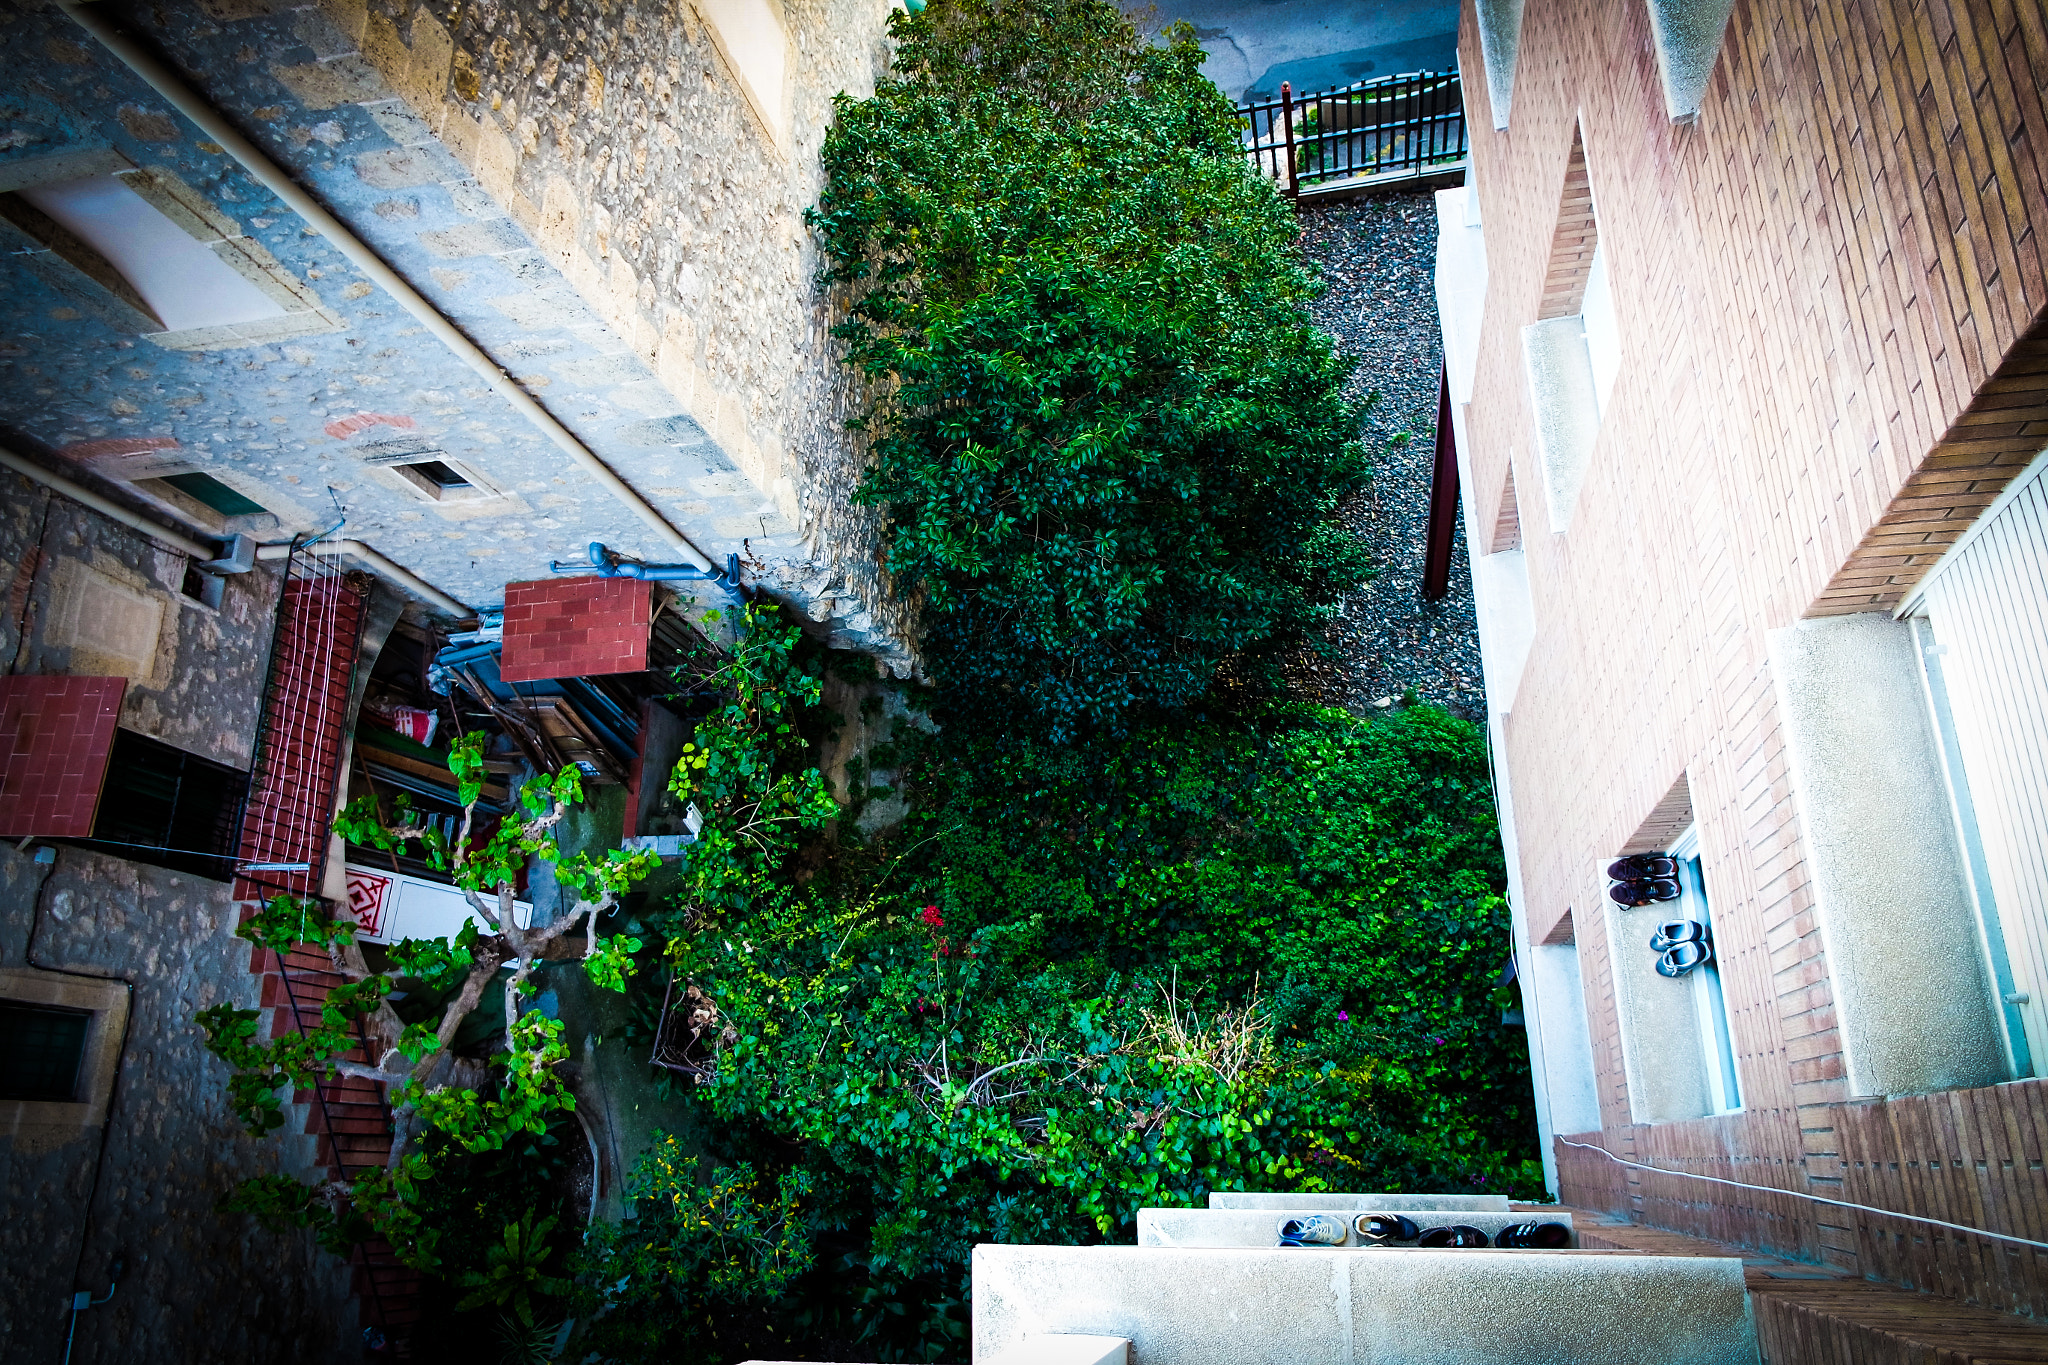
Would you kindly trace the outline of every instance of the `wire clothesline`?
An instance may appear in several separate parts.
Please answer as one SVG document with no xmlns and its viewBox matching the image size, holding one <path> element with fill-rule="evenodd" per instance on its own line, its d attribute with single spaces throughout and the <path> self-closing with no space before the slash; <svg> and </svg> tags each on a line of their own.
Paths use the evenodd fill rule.
<svg viewBox="0 0 2048 1365">
<path fill-rule="evenodd" d="M 1596 1152 L 1621 1165 L 1658 1174 L 1730 1186 L 1767 1194 L 1787 1196 L 1859 1211 L 1883 1217 L 1918 1222 L 1982 1237 L 2048 1250 L 2048 1243 L 2018 1236 L 1985 1230 L 1930 1217 L 1899 1212 L 1847 1201 L 1832 1199 L 1798 1191 L 1752 1184 L 1745 1182 L 1652 1166 L 1622 1158 L 1602 1147 L 1559 1137 L 1557 1141 L 1568 1146 Z"/>
</svg>

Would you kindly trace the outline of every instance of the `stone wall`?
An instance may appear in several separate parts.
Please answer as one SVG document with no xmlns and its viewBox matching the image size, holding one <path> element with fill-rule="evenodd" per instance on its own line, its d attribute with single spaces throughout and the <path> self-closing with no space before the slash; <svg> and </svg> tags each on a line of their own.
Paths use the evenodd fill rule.
<svg viewBox="0 0 2048 1365">
<path fill-rule="evenodd" d="M 233 768 L 250 768 L 279 586 L 278 565 L 224 578 L 220 604 L 211 607 L 182 593 L 187 558 L 15 474 L 0 470 L 0 495 L 11 509 L 0 522 L 0 570 L 13 584 L 4 636 L 13 673 L 127 677 L 120 725 Z"/>
<path fill-rule="evenodd" d="M 836 3 L 788 8 L 792 79 L 786 144 L 776 144 L 737 89 L 700 22 L 678 7 L 391 13 L 256 0 L 173 0 L 122 12 L 121 21 L 660 513 L 714 559 L 743 555 L 747 578 L 801 610 L 838 644 L 870 649 L 899 672 L 914 667 L 907 609 L 891 600 L 876 559 L 876 518 L 848 503 L 861 458 L 842 428 L 848 400 L 827 334 L 830 316 L 801 212 L 817 195 L 816 152 L 835 92 L 867 90 L 885 59 L 881 10 Z M 677 552 L 299 217 L 53 6 L 0 10 L 0 57 L 25 76 L 0 95 L 0 189 L 33 182 L 38 160 L 83 155 L 137 183 L 175 182 L 217 233 L 264 257 L 326 322 L 288 337 L 231 336 L 197 348 L 140 335 L 45 252 L 23 254 L 15 227 L 0 258 L 0 437 L 213 535 L 242 529 L 267 540 L 326 527 L 345 510 L 346 531 L 471 606 L 495 606 L 505 582 L 546 576 L 551 560 L 580 561 L 593 540 L 662 563 Z M 261 515 L 221 518 L 163 488 L 162 475 L 199 471 L 262 505 Z M 413 454 L 452 462 L 475 477 L 475 490 L 439 498 L 400 471 Z"/>
<path fill-rule="evenodd" d="M 358 1321 L 345 1263 L 317 1248 L 308 1233 L 274 1234 L 214 1207 L 243 1178 L 306 1165 L 311 1139 L 249 1138 L 228 1110 L 225 1067 L 206 1052 L 192 1013 L 223 1000 L 257 1004 L 247 945 L 231 935 L 235 919 L 226 885 L 67 847 L 49 869 L 10 847 L 0 848 L 0 967 L 56 969 L 131 983 L 131 1014 L 106 1126 L 47 1149 L 0 1136 L 0 1356 L 10 1360 L 60 1360 L 73 1287 L 106 1293 L 114 1256 L 127 1263 L 113 1300 L 81 1315 L 73 1361 L 340 1361 L 361 1359 Z"/>
<path fill-rule="evenodd" d="M 827 566 L 761 563 L 760 571 L 821 601 L 812 616 L 843 618 L 842 644 L 879 631 L 908 640 L 911 620 L 877 566 L 877 516 L 850 503 L 863 456 L 843 427 L 852 399 L 832 341 L 833 302 L 814 282 L 822 261 L 802 215 L 823 185 L 818 156 L 836 95 L 866 96 L 887 65 L 886 6 L 875 0 L 793 0 L 777 5 L 791 55 L 786 138 L 779 138 L 750 104 L 697 9 L 686 0 L 620 4 L 613 0 L 408 4 L 401 0 L 325 0 L 327 13 L 429 126 L 706 429 Z"/>
</svg>

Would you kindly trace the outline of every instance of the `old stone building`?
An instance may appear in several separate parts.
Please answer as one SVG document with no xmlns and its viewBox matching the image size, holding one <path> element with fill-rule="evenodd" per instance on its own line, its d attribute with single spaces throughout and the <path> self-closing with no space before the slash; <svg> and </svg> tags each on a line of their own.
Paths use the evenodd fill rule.
<svg viewBox="0 0 2048 1365">
<path fill-rule="evenodd" d="M 846 499 L 858 472 L 802 211 L 817 195 L 817 150 L 835 93 L 869 90 L 884 59 L 882 7 L 757 4 L 660 8 L 463 8 L 452 34 L 433 13 L 243 3 L 79 11 L 235 131 L 270 169 L 271 184 L 54 4 L 11 13 L 4 51 L 21 79 L 4 94 L 7 376 L 0 411 L 19 450 L 210 532 L 313 533 L 345 515 L 349 534 L 469 606 L 495 606 L 503 584 L 583 559 L 591 541 L 651 561 L 742 562 L 745 575 L 853 643 L 909 667 L 902 617 L 879 580 L 871 522 Z M 150 234 L 175 230 L 215 257 L 204 286 L 177 298 L 141 264 Z M 281 177 L 332 217 L 311 222 L 274 192 Z"/>
<path fill-rule="evenodd" d="M 357 901 L 373 945 L 449 912 L 424 865 L 361 867 L 325 825 L 341 801 L 402 791 L 436 819 L 451 819 L 456 786 L 421 716 L 491 729 L 494 774 L 577 762 L 598 791 L 589 841 L 678 837 L 658 779 L 685 734 L 644 681 L 735 584 L 796 610 L 819 638 L 912 672 L 916 642 L 880 568 L 874 514 L 850 502 L 860 463 L 804 210 L 819 192 L 818 151 L 836 96 L 867 94 L 889 58 L 882 0 L 717 0 L 416 6 L 247 0 L 66 5 L 22 0 L 0 16 L 0 566 L 11 585 L 0 639 L 0 1012 L 10 1056 L 0 1154 L 0 1357 L 74 1360 L 351 1359 L 405 1322 L 410 1281 L 387 1261 L 351 1265 L 215 1208 L 249 1174 L 348 1175 L 389 1150 L 378 1096 L 340 1087 L 294 1096 L 284 1144 L 243 1134 L 191 1016 L 220 1001 L 265 1008 L 276 1031 L 301 1021 L 328 964 L 255 954 L 232 931 L 252 901 L 279 887 Z M 625 1140 L 605 1130 L 607 1063 L 585 1068 L 597 1191 L 613 1199 Z"/>
</svg>

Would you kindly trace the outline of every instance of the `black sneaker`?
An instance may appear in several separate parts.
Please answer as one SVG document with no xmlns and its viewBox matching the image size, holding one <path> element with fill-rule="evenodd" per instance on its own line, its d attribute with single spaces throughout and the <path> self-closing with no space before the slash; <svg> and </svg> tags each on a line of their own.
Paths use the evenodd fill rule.
<svg viewBox="0 0 2048 1365">
<path fill-rule="evenodd" d="M 1487 1235 L 1478 1229 L 1463 1225 L 1432 1227 L 1421 1234 L 1418 1245 L 1425 1248 L 1482 1248 L 1490 1245 Z"/>
<path fill-rule="evenodd" d="M 1630 881 L 1657 878 L 1675 878 L 1677 874 L 1677 861 L 1661 854 L 1647 854 L 1625 857 L 1610 864 L 1606 874 L 1611 880 Z"/>
<path fill-rule="evenodd" d="M 1393 1241 L 1414 1241 L 1420 1234 L 1417 1225 L 1406 1216 L 1394 1214 L 1360 1214 L 1355 1221 L 1355 1229 L 1360 1240 L 1377 1244 Z"/>
<path fill-rule="evenodd" d="M 1570 1246 L 1570 1230 L 1565 1224 L 1554 1222 L 1517 1224 L 1504 1229 L 1495 1237 L 1493 1245 L 1499 1248 L 1562 1249 Z"/>
<path fill-rule="evenodd" d="M 1662 954 L 1655 965 L 1659 974 L 1675 979 L 1683 976 L 1712 959 L 1711 945 L 1703 942 L 1680 943 Z"/>
<path fill-rule="evenodd" d="M 1709 942 L 1709 933 L 1705 926 L 1694 920 L 1675 920 L 1662 923 L 1652 936 L 1649 945 L 1654 952 L 1663 953 L 1682 943 Z"/>
</svg>

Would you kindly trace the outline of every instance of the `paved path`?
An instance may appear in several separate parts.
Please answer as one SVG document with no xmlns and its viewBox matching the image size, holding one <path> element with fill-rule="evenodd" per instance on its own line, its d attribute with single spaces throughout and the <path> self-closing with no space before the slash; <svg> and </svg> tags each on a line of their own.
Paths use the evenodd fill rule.
<svg viewBox="0 0 2048 1365">
<path fill-rule="evenodd" d="M 1457 4 L 1438 0 L 1158 0 L 1154 3 L 1126 3 L 1126 10 L 1148 31 L 1182 19 L 1194 24 L 1210 57 L 1204 72 L 1233 99 L 1275 97 L 1283 80 L 1291 81 L 1297 91 L 1314 91 L 1365 79 L 1412 71 L 1449 69 L 1456 63 Z"/>
</svg>

